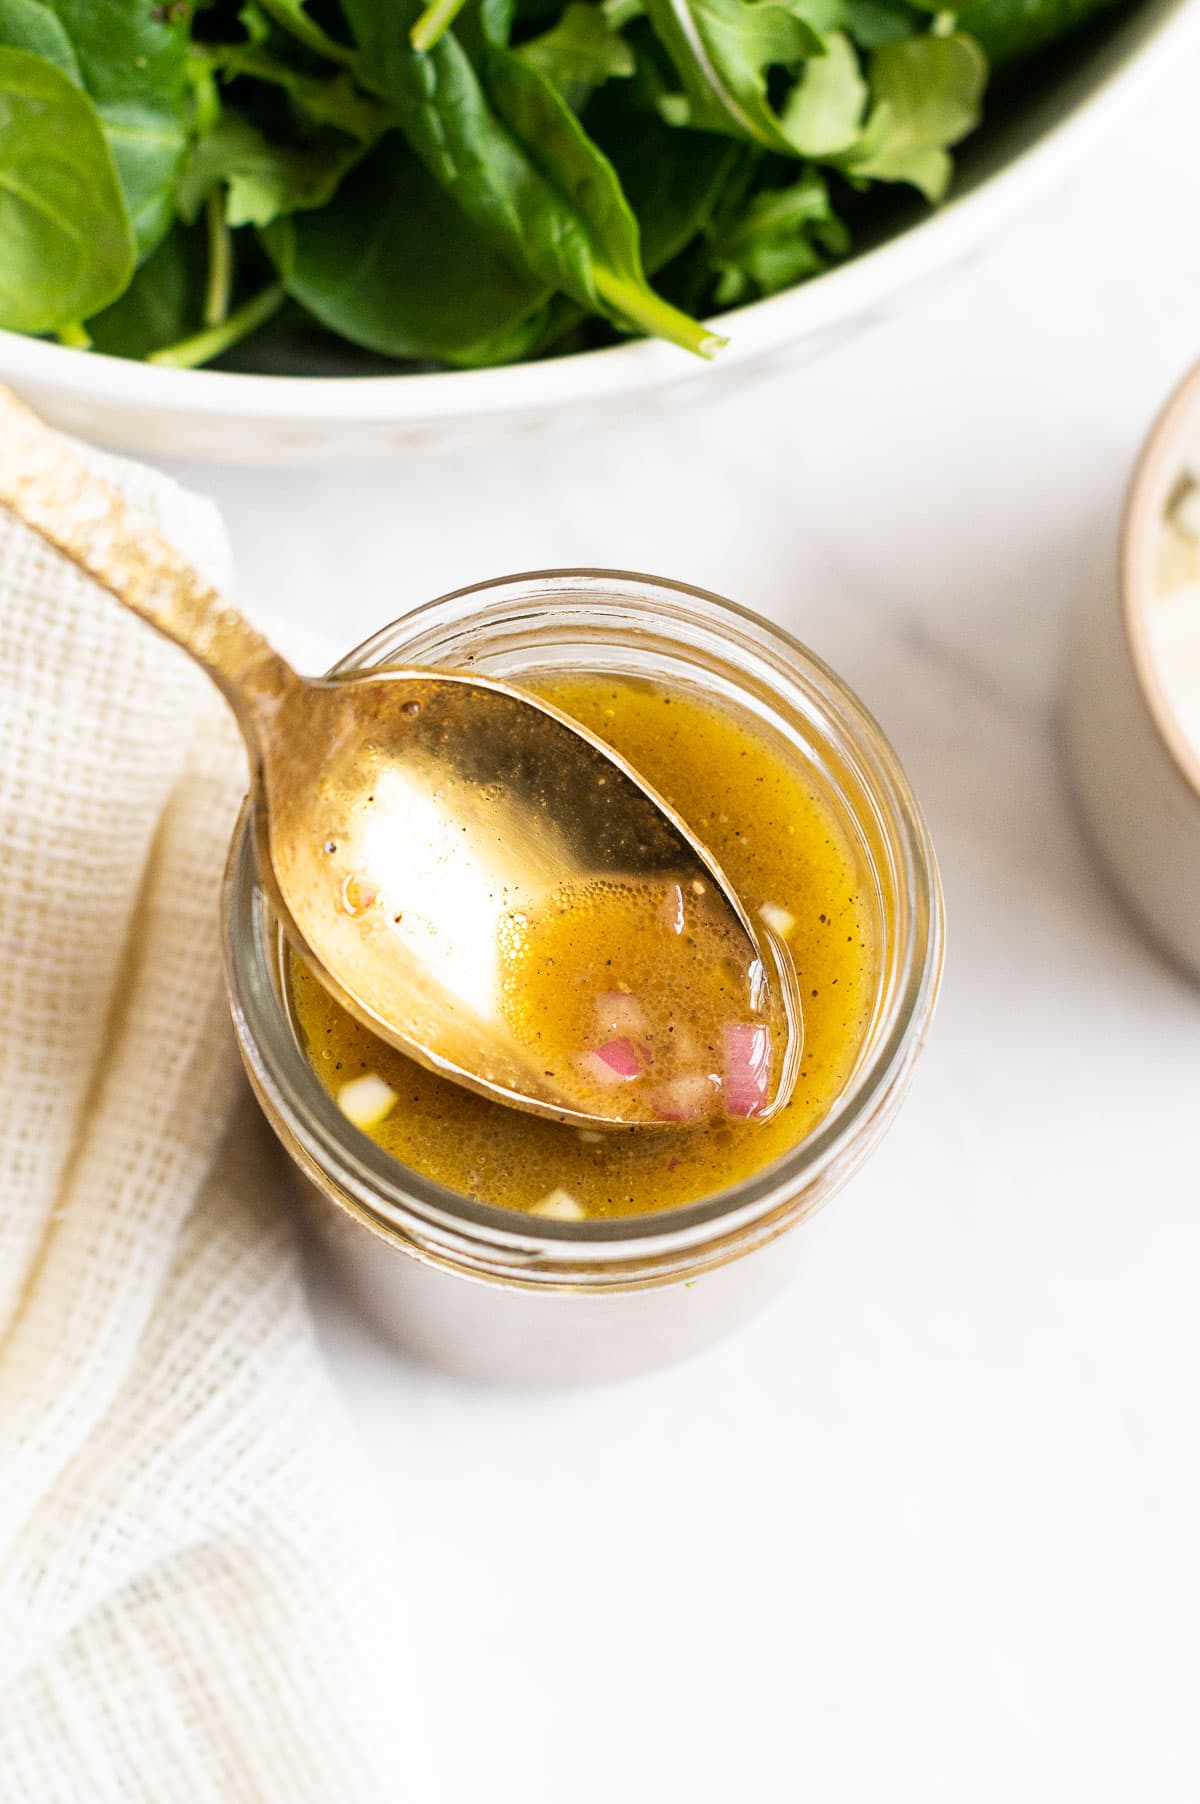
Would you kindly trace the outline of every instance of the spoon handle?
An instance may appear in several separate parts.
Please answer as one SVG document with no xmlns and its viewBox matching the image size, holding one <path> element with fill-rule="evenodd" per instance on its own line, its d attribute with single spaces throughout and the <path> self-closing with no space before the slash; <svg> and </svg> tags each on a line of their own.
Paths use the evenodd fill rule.
<svg viewBox="0 0 1200 1804">
<path fill-rule="evenodd" d="M 292 670 L 266 640 L 159 533 L 151 522 L 92 470 L 43 421 L 0 384 L 0 502 L 135 613 L 181 647 L 204 668 L 232 705 L 253 752 L 256 748 L 255 716 L 296 680 Z"/>
</svg>

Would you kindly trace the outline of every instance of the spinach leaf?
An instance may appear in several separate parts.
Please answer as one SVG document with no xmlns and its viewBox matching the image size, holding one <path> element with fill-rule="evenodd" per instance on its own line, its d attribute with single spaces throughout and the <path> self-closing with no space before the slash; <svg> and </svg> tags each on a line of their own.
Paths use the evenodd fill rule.
<svg viewBox="0 0 1200 1804">
<path fill-rule="evenodd" d="M 438 359 L 454 368 L 467 369 L 500 366 L 531 358 L 541 353 L 566 327 L 555 330 L 555 322 L 559 317 L 559 309 L 565 309 L 570 316 L 568 324 L 573 324 L 580 316 L 575 304 L 558 294 L 514 325 L 462 347 L 450 347 Z"/>
<path fill-rule="evenodd" d="M 388 135 L 345 181 L 337 206 L 294 216 L 271 227 L 263 236 L 286 292 L 324 326 L 365 347 L 401 358 L 460 358 L 481 341 L 506 337 L 545 301 L 549 286 L 514 267 L 487 243 L 396 134 Z"/>
<path fill-rule="evenodd" d="M 587 234 L 589 287 L 592 305 L 623 323 L 667 338 L 701 355 L 713 355 L 723 342 L 665 302 L 648 287 L 642 268 L 638 224 L 611 163 L 591 140 L 558 92 L 511 51 L 494 47 L 486 62 L 489 95 L 501 118 L 550 187 L 564 197 Z"/>
<path fill-rule="evenodd" d="M 725 139 L 670 130 L 623 85 L 605 90 L 593 100 L 586 117 L 588 132 L 611 160 L 639 222 L 643 267 L 652 276 L 672 262 L 706 225 L 730 183 L 731 175 L 758 154 Z M 448 359 L 457 363 L 482 363 L 543 354 L 585 326 L 587 312 L 561 293 L 504 339 L 504 355 L 493 357 L 486 342 L 471 348 L 470 355 Z"/>
<path fill-rule="evenodd" d="M 671 122 L 745 138 L 785 154 L 795 154 L 768 95 L 768 72 L 776 66 L 794 70 L 805 58 L 823 54 L 822 38 L 800 15 L 774 0 L 645 0 L 645 9 L 684 86 L 684 105 L 663 109 Z"/>
<path fill-rule="evenodd" d="M 43 0 L 0 0 L 0 45 L 25 51 L 44 58 L 53 64 L 78 85 L 82 85 L 82 77 L 77 59 L 69 37 L 56 15 Z"/>
<path fill-rule="evenodd" d="M 127 288 L 110 306 L 87 320 L 87 330 L 96 351 L 139 360 L 199 329 L 202 297 L 206 279 L 205 233 L 200 228 L 187 228 L 177 222 L 148 258 L 139 266 Z"/>
<path fill-rule="evenodd" d="M 273 283 L 253 295 L 232 312 L 190 336 L 152 352 L 146 361 L 165 367 L 192 368 L 213 361 L 268 324 L 284 304 L 286 298 L 280 284 Z"/>
<path fill-rule="evenodd" d="M 84 88 L 95 104 L 109 144 L 136 237 L 139 258 L 146 255 L 165 233 L 171 222 L 175 192 L 187 147 L 187 111 L 189 91 L 187 56 L 189 32 L 186 9 L 150 7 L 144 0 L 45 0 L 71 43 Z"/>
<path fill-rule="evenodd" d="M 637 228 L 611 164 L 590 140 L 558 92 L 515 54 L 495 42 L 484 42 L 481 74 L 451 31 L 426 55 L 411 50 L 398 7 L 381 13 L 372 0 L 347 0 L 346 11 L 359 45 L 358 78 L 394 103 L 404 133 L 435 179 L 496 249 L 542 284 L 560 289 L 584 306 L 708 356 L 719 347 L 714 335 L 655 295 L 642 275 Z"/>
<path fill-rule="evenodd" d="M 516 20 L 516 0 L 477 0 L 475 4 L 464 14 L 456 34 L 477 65 L 481 62 L 485 45 L 508 46 Z"/>
<path fill-rule="evenodd" d="M 675 258 L 708 223 L 735 170 L 755 161 L 756 153 L 724 137 L 673 130 L 624 83 L 596 94 L 583 119 L 590 134 L 611 161 L 639 223 L 641 251 L 645 269 L 653 275 Z"/>
<path fill-rule="evenodd" d="M 635 69 L 635 54 L 609 22 L 602 7 L 579 0 L 570 0 L 562 14 L 547 31 L 521 45 L 515 53 L 577 106 L 588 93 L 610 79 L 631 77 Z"/>
<path fill-rule="evenodd" d="M 931 203 L 943 198 L 953 170 L 948 149 L 977 125 L 987 73 L 987 59 L 974 39 L 961 33 L 947 36 L 926 36 L 883 45 L 872 56 L 869 80 L 874 111 L 865 131 L 869 143 L 846 160 L 847 171 L 859 178 L 907 182 L 919 189 Z"/>
<path fill-rule="evenodd" d="M 520 145 L 514 142 L 490 106 L 475 69 L 453 34 L 447 35 L 426 55 L 413 52 L 408 43 L 402 8 L 383 10 L 371 0 L 347 0 L 346 11 L 358 45 L 358 72 L 361 83 L 394 103 L 405 136 L 447 195 L 493 244 L 535 269 L 546 283 L 580 293 L 588 306 L 594 301 L 588 283 L 588 250 L 585 233 L 569 207 L 545 183 Z M 538 264 L 553 265 L 545 275 Z"/>
<path fill-rule="evenodd" d="M 411 27 L 409 38 L 412 48 L 425 53 L 432 48 L 453 23 L 465 4 L 465 0 L 431 0 Z"/>
<path fill-rule="evenodd" d="M 38 334 L 66 328 L 112 301 L 126 285 L 134 269 L 134 242 L 113 163 L 96 111 L 86 94 L 53 63 L 23 51 L 0 48 L 0 327 Z"/>
<path fill-rule="evenodd" d="M 323 207 L 331 198 L 346 172 L 361 154 L 361 146 L 337 133 L 327 145 L 296 146 L 271 143 L 252 123 L 236 114 L 225 114 L 210 133 L 198 142 L 191 156 L 178 196 L 179 216 L 191 223 L 212 192 L 221 185 L 226 187 L 225 219 L 231 229 L 248 224 L 263 227 L 285 214 L 298 210 Z"/>
</svg>

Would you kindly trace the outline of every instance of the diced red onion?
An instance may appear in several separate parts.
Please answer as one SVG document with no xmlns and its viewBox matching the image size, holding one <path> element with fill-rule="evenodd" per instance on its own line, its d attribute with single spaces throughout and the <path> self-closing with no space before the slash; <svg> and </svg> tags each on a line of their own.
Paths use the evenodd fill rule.
<svg viewBox="0 0 1200 1804">
<path fill-rule="evenodd" d="M 581 1056 L 580 1064 L 585 1073 L 598 1083 L 611 1086 L 638 1077 L 649 1059 L 646 1049 L 637 1047 L 626 1036 L 612 1040 Z"/>
<path fill-rule="evenodd" d="M 749 1118 L 760 1112 L 766 1101 L 771 1067 L 771 1030 L 763 1025 L 748 1023 L 729 1023 L 724 1028 L 724 1111 L 730 1118 Z"/>
<path fill-rule="evenodd" d="M 598 995 L 596 1001 L 597 1032 L 607 1035 L 637 1036 L 645 1032 L 648 1024 L 645 1012 L 635 996 L 623 991 L 605 991 Z"/>
<path fill-rule="evenodd" d="M 709 1111 L 714 1101 L 715 1089 L 713 1079 L 702 1073 L 688 1073 L 670 1079 L 656 1086 L 647 1099 L 657 1119 L 669 1121 L 688 1121 L 698 1119 Z"/>
</svg>

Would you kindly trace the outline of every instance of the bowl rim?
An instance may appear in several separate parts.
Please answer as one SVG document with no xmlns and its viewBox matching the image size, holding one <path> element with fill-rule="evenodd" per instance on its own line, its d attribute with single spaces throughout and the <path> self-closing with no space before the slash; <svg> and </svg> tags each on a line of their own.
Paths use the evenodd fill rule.
<svg viewBox="0 0 1200 1804">
<path fill-rule="evenodd" d="M 699 373 L 688 354 L 660 341 L 640 339 L 556 359 L 480 370 L 346 377 L 321 377 L 172 369 L 71 348 L 0 329 L 0 375 L 89 402 L 160 411 L 182 410 L 227 421 L 361 425 L 446 420 L 583 404 L 596 397 L 685 382 Z M 712 329 L 731 338 L 718 367 L 731 368 L 796 339 L 848 324 L 874 302 L 969 251 L 1071 160 L 1076 161 L 1162 64 L 1179 54 L 1179 37 L 1200 26 L 1200 0 L 1162 0 L 1157 16 L 1137 30 L 1136 12 L 1124 22 L 1135 30 L 1089 93 L 1001 168 L 878 246 L 816 280 L 719 316 Z"/>
<path fill-rule="evenodd" d="M 1159 662 L 1150 643 L 1147 610 L 1154 597 L 1154 559 L 1163 523 L 1163 502 L 1173 477 L 1177 474 L 1180 438 L 1184 425 L 1200 408 L 1200 366 L 1199 362 L 1188 371 L 1160 411 L 1141 450 L 1128 486 L 1120 529 L 1118 564 L 1119 606 L 1123 633 L 1137 683 L 1156 731 L 1184 783 L 1200 803 L 1200 753 L 1185 734 L 1169 698 Z"/>
</svg>

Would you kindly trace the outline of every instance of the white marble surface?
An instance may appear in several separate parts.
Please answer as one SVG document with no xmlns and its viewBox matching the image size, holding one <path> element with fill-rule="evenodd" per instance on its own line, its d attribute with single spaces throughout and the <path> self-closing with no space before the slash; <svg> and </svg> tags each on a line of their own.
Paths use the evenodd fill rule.
<svg viewBox="0 0 1200 1804">
<path fill-rule="evenodd" d="M 587 1394 L 507 1394 L 467 1388 L 405 1363 L 362 1331 L 315 1275 L 316 1314 L 333 1368 L 371 1452 L 401 1568 L 393 1597 L 397 1796 L 427 1804 L 716 1804 L 1191 1800 L 1200 1795 L 1197 1391 L 1200 1374 L 1200 997 L 1140 942 L 1088 864 L 1063 783 L 1057 718 L 1061 650 L 1070 609 L 1106 588 L 1120 490 L 1152 411 L 1200 347 L 1200 108 L 1195 70 L 1175 69 L 1123 135 L 972 267 L 828 361 L 739 391 L 714 382 L 710 406 L 592 439 L 357 475 L 248 474 L 177 466 L 226 508 L 248 601 L 290 609 L 343 645 L 437 590 L 519 567 L 598 562 L 687 577 L 745 601 L 804 636 L 856 684 L 894 737 L 927 808 L 945 872 L 951 943 L 942 1008 L 906 1112 L 873 1164 L 811 1229 L 802 1275 L 784 1299 L 737 1340 L 665 1376 Z"/>
</svg>

